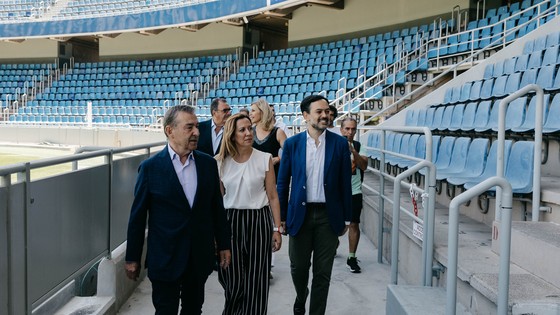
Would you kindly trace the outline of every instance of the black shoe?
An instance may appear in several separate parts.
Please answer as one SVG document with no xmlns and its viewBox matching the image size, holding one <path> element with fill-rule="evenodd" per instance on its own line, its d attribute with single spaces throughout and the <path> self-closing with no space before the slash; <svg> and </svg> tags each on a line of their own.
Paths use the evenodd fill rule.
<svg viewBox="0 0 560 315">
<path fill-rule="evenodd" d="M 294 313 L 292 314 L 297 315 L 304 315 L 305 313 L 305 305 L 299 305 L 296 303 L 293 308 Z"/>
<path fill-rule="evenodd" d="M 347 259 L 347 266 L 352 273 L 359 273 L 361 272 L 361 268 L 359 267 L 357 258 L 356 257 L 352 257 Z"/>
</svg>

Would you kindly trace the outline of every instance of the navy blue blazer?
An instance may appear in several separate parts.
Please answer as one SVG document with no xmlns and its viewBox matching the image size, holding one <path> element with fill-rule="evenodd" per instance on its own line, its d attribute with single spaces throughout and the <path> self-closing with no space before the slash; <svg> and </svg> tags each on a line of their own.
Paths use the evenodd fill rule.
<svg viewBox="0 0 560 315">
<path fill-rule="evenodd" d="M 211 273 L 216 260 L 215 251 L 215 239 L 219 250 L 230 249 L 231 232 L 224 210 L 216 161 L 209 155 L 195 151 L 194 156 L 197 174 L 197 188 L 192 207 L 188 202 L 173 166 L 167 146 L 161 152 L 141 163 L 135 188 L 135 195 L 130 214 L 127 236 L 126 262 L 140 262 L 144 243 L 146 220 L 148 224 L 147 254 L 145 263 L 149 278 L 162 281 L 175 281 L 183 274 L 188 262 L 193 264 L 197 271 L 207 274 Z M 192 252 L 194 257 L 188 257 Z"/>
<path fill-rule="evenodd" d="M 306 187 L 306 150 L 307 132 L 302 132 L 287 139 L 284 143 L 277 184 L 277 188 L 281 207 L 281 220 L 286 222 L 287 230 L 290 235 L 297 235 L 305 219 L 307 198 Z M 351 162 L 347 139 L 326 130 L 326 137 L 324 173 L 324 188 L 326 200 L 326 207 L 328 212 L 330 224 L 334 232 L 339 236 L 345 228 L 345 221 L 351 221 L 351 198 L 352 194 L 351 185 Z"/>
<path fill-rule="evenodd" d="M 221 144 L 221 140 L 216 151 L 213 151 L 212 140 L 212 119 L 209 119 L 200 123 L 199 124 L 199 134 L 200 132 L 198 143 L 197 150 L 205 153 L 211 156 L 215 156 L 219 151 Z"/>
</svg>

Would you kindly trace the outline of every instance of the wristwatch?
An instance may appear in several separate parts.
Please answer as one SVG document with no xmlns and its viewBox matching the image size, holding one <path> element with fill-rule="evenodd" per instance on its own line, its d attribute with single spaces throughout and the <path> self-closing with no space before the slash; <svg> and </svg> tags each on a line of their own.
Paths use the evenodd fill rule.
<svg viewBox="0 0 560 315">
<path fill-rule="evenodd" d="M 282 234 L 283 234 L 284 231 L 283 230 L 282 226 L 276 226 L 274 227 L 273 228 L 273 232 L 278 232 Z"/>
</svg>

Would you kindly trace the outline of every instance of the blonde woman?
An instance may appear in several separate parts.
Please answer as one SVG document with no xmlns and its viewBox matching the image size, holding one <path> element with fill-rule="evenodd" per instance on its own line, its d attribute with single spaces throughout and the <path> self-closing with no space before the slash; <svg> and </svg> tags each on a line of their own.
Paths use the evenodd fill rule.
<svg viewBox="0 0 560 315">
<path fill-rule="evenodd" d="M 235 114 L 225 122 L 222 145 L 216 158 L 221 179 L 224 204 L 228 221 L 231 225 L 232 235 L 231 265 L 219 271 L 219 280 L 225 291 L 225 305 L 223 314 L 267 314 L 270 264 L 272 251 L 280 250 L 282 239 L 281 234 L 280 207 L 276 187 L 271 155 L 253 148 L 253 131 L 251 119 L 243 114 Z"/>
<path fill-rule="evenodd" d="M 264 99 L 262 98 L 251 104 L 250 117 L 255 127 L 253 131 L 254 140 L 253 143 L 253 147 L 261 151 L 269 153 L 272 155 L 272 159 L 276 176 L 277 176 L 281 158 L 279 155 L 279 151 L 283 146 L 283 144 L 287 137 L 284 131 L 275 126 L 275 120 L 274 113 L 270 108 L 270 104 Z"/>
</svg>

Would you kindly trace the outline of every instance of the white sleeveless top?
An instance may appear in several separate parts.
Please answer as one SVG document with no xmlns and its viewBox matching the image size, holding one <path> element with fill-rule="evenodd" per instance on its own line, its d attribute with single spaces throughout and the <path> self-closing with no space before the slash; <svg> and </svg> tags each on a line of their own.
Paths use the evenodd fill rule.
<svg viewBox="0 0 560 315">
<path fill-rule="evenodd" d="M 268 198 L 265 188 L 265 177 L 266 173 L 269 169 L 269 163 L 271 158 L 271 154 L 253 149 L 251 156 L 245 163 L 238 163 L 229 155 L 223 163 L 218 163 L 221 179 L 225 189 L 225 194 L 223 197 L 224 207 L 227 209 L 259 209 L 269 204 Z"/>
</svg>

